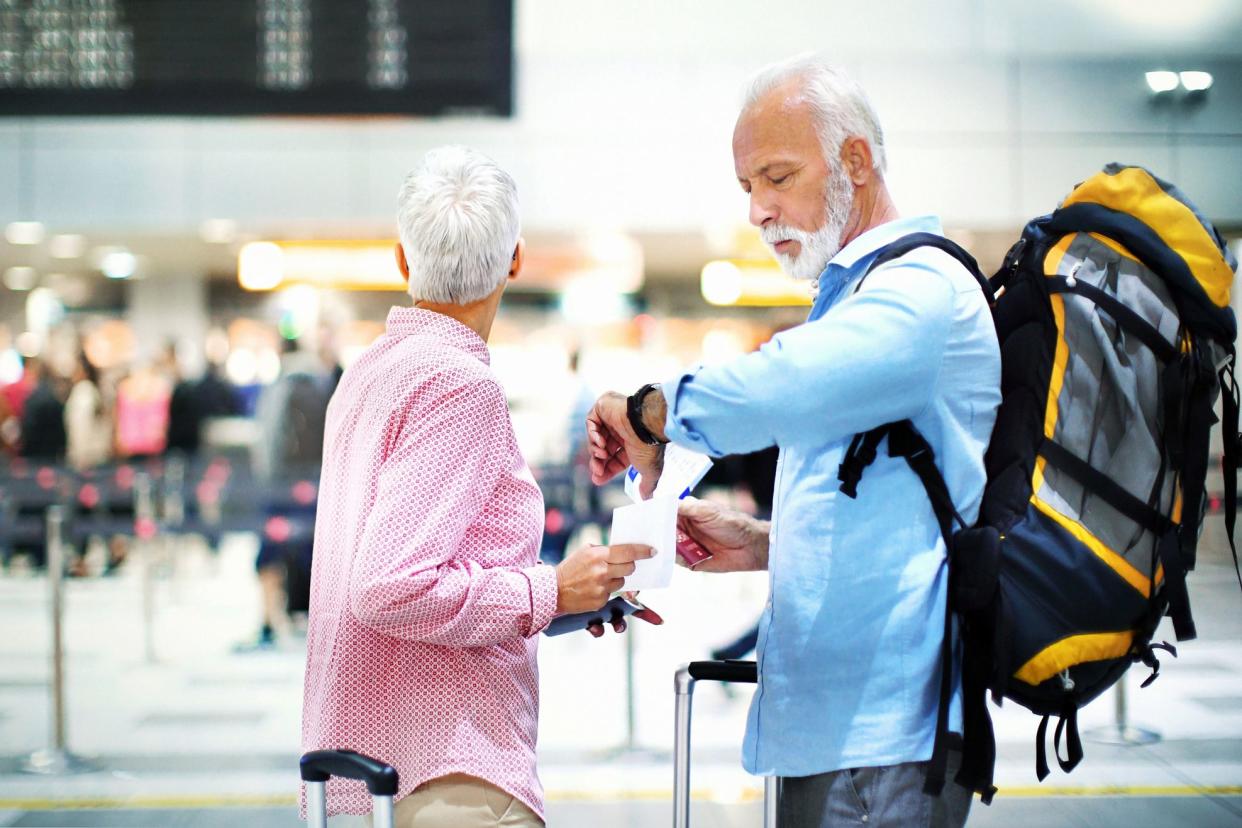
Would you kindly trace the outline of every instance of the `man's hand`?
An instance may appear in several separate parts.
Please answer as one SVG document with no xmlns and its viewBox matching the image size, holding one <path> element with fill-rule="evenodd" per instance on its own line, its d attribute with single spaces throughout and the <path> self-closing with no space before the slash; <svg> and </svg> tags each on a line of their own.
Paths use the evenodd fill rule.
<svg viewBox="0 0 1242 828">
<path fill-rule="evenodd" d="M 587 427 L 592 481 L 597 485 L 602 485 L 624 471 L 632 464 L 642 476 L 640 493 L 644 498 L 651 497 L 661 474 L 664 455 L 663 446 L 646 444 L 637 437 L 628 420 L 625 397 L 615 392 L 608 392 L 599 398 L 587 417 Z"/>
<path fill-rule="evenodd" d="M 712 502 L 686 497 L 679 502 L 678 529 L 713 556 L 696 565 L 695 571 L 722 572 L 767 570 L 768 560 L 770 523 L 756 519 L 737 511 L 727 510 Z"/>
<path fill-rule="evenodd" d="M 654 551 L 651 547 L 635 544 L 625 544 L 610 546 L 587 546 L 570 554 L 556 567 L 557 583 L 557 614 L 563 614 L 595 611 L 604 606 L 611 594 L 623 586 L 624 578 L 635 571 L 634 561 L 653 557 Z"/>
</svg>

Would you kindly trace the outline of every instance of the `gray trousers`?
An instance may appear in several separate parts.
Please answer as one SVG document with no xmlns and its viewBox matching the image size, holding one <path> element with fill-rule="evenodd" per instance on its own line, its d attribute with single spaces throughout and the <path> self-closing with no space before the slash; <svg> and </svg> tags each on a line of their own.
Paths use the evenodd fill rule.
<svg viewBox="0 0 1242 828">
<path fill-rule="evenodd" d="M 843 825 L 864 825 L 869 828 L 961 828 L 966 822 L 972 799 L 972 792 L 952 781 L 960 765 L 960 752 L 949 751 L 946 785 L 938 798 L 923 793 L 927 762 L 836 771 L 807 777 L 787 777 L 782 779 L 779 806 L 779 825 L 783 828 L 826 828 Z"/>
</svg>

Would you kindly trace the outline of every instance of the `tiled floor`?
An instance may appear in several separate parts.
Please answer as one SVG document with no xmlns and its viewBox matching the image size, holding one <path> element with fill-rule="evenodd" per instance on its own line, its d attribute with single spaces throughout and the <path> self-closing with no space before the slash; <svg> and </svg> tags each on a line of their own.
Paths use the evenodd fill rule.
<svg viewBox="0 0 1242 828">
<path fill-rule="evenodd" d="M 141 579 L 137 568 L 115 579 L 70 582 L 66 598 L 68 739 L 71 748 L 98 761 L 96 773 L 50 778 L 20 773 L 23 756 L 47 744 L 49 729 L 47 596 L 43 580 L 0 576 L 0 825 L 294 826 L 303 653 L 296 639 L 274 652 L 233 656 L 229 647 L 254 631 L 257 597 L 251 568 L 252 540 L 237 535 L 211 560 L 187 546 L 175 580 L 161 580 L 156 591 L 155 663 L 145 659 Z M 1130 722 L 1161 731 L 1162 741 L 1147 747 L 1117 747 L 1087 741 L 1085 762 L 1077 771 L 1037 784 L 1033 773 L 1035 717 L 1011 706 L 997 712 L 1000 795 L 992 808 L 975 807 L 971 826 L 1040 826 L 1242 825 L 1242 598 L 1231 568 L 1209 550 L 1190 582 L 1201 638 L 1182 646 L 1153 686 L 1140 691 L 1136 675 L 1128 686 Z M 672 589 L 645 597 L 668 618 L 665 628 L 634 630 L 633 729 L 629 728 L 625 638 L 563 637 L 542 642 L 541 773 L 548 795 L 551 826 L 659 826 L 671 823 L 672 676 L 674 669 L 741 631 L 756 617 L 765 597 L 763 576 L 708 577 L 679 572 Z M 703 683 L 696 691 L 694 737 L 695 826 L 756 826 L 761 824 L 761 782 L 739 770 L 738 752 L 750 691 Z M 1109 726 L 1114 714 L 1111 695 L 1082 711 L 1083 729 Z"/>
</svg>

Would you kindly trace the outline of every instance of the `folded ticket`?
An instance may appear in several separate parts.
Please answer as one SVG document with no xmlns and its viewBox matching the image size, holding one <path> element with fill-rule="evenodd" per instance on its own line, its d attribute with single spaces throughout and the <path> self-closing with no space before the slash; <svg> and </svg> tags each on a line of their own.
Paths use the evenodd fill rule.
<svg viewBox="0 0 1242 828">
<path fill-rule="evenodd" d="M 666 587 L 671 581 L 676 556 L 680 553 L 692 567 L 711 555 L 676 529 L 678 500 L 689 494 L 713 465 L 709 457 L 669 443 L 665 448 L 664 464 L 661 475 L 651 499 L 643 500 L 639 492 L 641 476 L 632 466 L 627 470 L 624 489 L 634 504 L 614 509 L 610 544 L 641 543 L 654 547 L 655 555 L 651 558 L 636 562 L 635 572 L 625 580 L 624 589 L 628 591 Z"/>
<path fill-rule="evenodd" d="M 614 509 L 609 541 L 612 545 L 632 543 L 650 546 L 654 551 L 654 557 L 635 562 L 635 572 L 625 579 L 623 590 L 630 591 L 667 587 L 671 581 L 676 559 L 676 528 L 678 500 L 664 496 Z"/>
<path fill-rule="evenodd" d="M 672 497 L 678 499 L 687 496 L 713 466 L 712 458 L 670 443 L 665 447 L 664 464 L 660 478 L 652 497 Z M 635 502 L 642 500 L 639 487 L 642 475 L 632 466 L 627 469 L 624 485 L 626 494 Z"/>
</svg>

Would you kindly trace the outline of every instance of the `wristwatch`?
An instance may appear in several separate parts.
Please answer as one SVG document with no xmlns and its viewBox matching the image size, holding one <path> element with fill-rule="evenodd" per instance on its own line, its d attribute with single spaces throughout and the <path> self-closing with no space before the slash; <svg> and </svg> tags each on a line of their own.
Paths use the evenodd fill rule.
<svg viewBox="0 0 1242 828">
<path fill-rule="evenodd" d="M 649 445 L 663 445 L 670 441 L 657 438 L 642 422 L 642 407 L 645 396 L 653 390 L 659 388 L 659 383 L 648 383 L 639 388 L 636 392 L 627 398 L 627 416 L 630 424 L 636 435 L 640 440 Z"/>
</svg>

